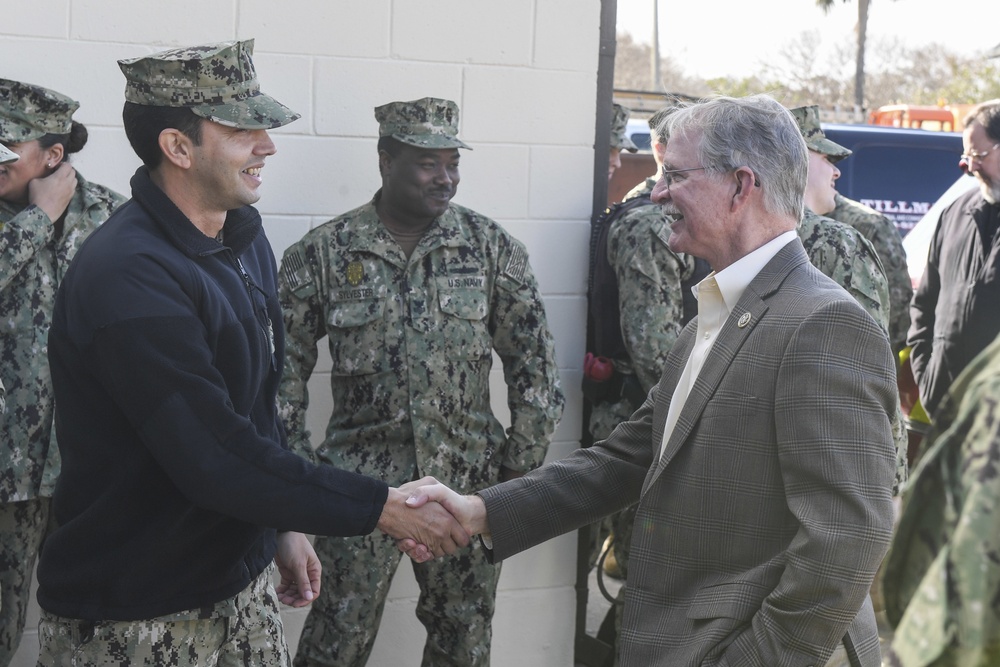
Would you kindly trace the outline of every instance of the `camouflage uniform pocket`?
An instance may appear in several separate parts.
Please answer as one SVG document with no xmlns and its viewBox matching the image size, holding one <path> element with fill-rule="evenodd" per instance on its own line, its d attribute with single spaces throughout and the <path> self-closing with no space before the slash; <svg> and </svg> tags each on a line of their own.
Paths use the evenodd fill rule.
<svg viewBox="0 0 1000 667">
<path fill-rule="evenodd" d="M 329 310 L 327 327 L 330 338 L 333 374 L 343 376 L 366 375 L 380 372 L 386 370 L 385 343 L 385 299 L 361 299 L 350 301 L 342 301 L 337 303 Z"/>
<path fill-rule="evenodd" d="M 491 354 L 492 342 L 487 326 L 488 300 L 485 290 L 468 289 L 442 288 L 439 284 L 438 293 L 438 305 L 442 314 L 441 321 L 443 337 L 448 354 L 459 359 L 480 359 Z"/>
</svg>

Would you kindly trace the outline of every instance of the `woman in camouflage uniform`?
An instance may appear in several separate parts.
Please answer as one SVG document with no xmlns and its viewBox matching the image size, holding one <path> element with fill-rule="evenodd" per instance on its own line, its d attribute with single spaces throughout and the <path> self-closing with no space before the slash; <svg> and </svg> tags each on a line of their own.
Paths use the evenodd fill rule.
<svg viewBox="0 0 1000 667">
<path fill-rule="evenodd" d="M 2 144 L 0 144 L 0 164 L 5 164 L 16 161 L 20 157 L 8 149 Z M 5 390 L 1 381 L 0 384 L 0 415 L 5 411 Z"/>
<path fill-rule="evenodd" d="M 50 89 L 0 78 L 0 142 L 20 158 L 15 162 L 0 165 L 0 314 L 0 380 L 6 389 L 7 412 L 0 416 L 0 562 L 0 665 L 7 665 L 18 648 L 25 620 L 32 571 L 48 518 L 49 501 L 59 466 L 58 451 L 53 442 L 53 399 L 47 357 L 47 339 L 56 292 L 69 262 L 85 238 L 126 199 L 108 188 L 87 182 L 68 162 L 68 156 L 84 148 L 88 134 L 85 127 L 71 118 L 79 103 Z"/>
</svg>

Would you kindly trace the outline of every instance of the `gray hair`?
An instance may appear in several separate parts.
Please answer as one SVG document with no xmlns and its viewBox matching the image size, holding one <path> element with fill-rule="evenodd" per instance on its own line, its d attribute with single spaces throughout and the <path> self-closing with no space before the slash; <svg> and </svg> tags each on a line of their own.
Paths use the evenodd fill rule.
<svg viewBox="0 0 1000 667">
<path fill-rule="evenodd" d="M 701 163 L 709 173 L 724 174 L 745 166 L 752 170 L 763 191 L 765 210 L 775 214 L 789 214 L 800 220 L 803 213 L 803 200 L 808 171 L 808 150 L 797 124 L 789 111 L 770 96 L 755 95 L 741 98 L 716 97 L 680 109 L 666 118 L 658 134 L 667 137 L 694 131 L 702 134 L 698 150 Z"/>
</svg>

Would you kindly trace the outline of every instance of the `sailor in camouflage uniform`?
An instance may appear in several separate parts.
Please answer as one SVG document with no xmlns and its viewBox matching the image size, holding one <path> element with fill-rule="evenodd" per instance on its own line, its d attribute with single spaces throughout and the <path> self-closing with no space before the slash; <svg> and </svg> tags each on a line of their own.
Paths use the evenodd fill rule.
<svg viewBox="0 0 1000 667">
<path fill-rule="evenodd" d="M 19 156 L 8 149 L 2 144 L 0 144 L 0 165 L 18 161 Z M 6 411 L 5 394 L 5 389 L 1 380 L 0 383 L 0 416 Z M 0 589 L 0 607 L 2 607 L 2 589 Z"/>
<path fill-rule="evenodd" d="M 906 336 L 910 324 L 909 305 L 913 295 L 913 291 L 901 238 L 895 226 L 889 218 L 860 203 L 835 192 L 834 202 L 829 202 L 814 212 L 846 224 L 858 230 L 875 248 L 888 282 L 889 298 L 889 333 L 894 352 L 898 354 L 905 346 Z M 850 156 L 852 151 L 827 139 L 820 124 L 818 107 L 814 105 L 792 109 L 792 114 L 797 120 L 810 149 L 824 156 L 832 165 Z M 835 177 L 839 177 L 839 171 L 834 165 Z"/>
<path fill-rule="evenodd" d="M 0 481 L 0 665 L 6 665 L 18 648 L 29 602 L 29 587 L 37 552 L 45 533 L 53 487 L 61 463 L 54 441 L 52 390 L 47 355 L 47 341 L 55 295 L 65 271 L 84 239 L 126 199 L 107 188 L 87 181 L 68 163 L 69 155 L 82 149 L 87 140 L 87 129 L 71 117 L 80 104 L 66 96 L 39 86 L 0 78 L 0 141 L 21 158 L 16 163 L 0 166 L 0 313 L 4 313 L 0 330 L 0 381 L 6 389 L 7 411 L 0 418 L 0 448 L 3 452 Z"/>
<path fill-rule="evenodd" d="M 661 167 L 665 141 L 657 131 L 674 107 L 668 105 L 649 118 L 651 145 L 657 172 L 634 187 L 622 198 L 625 202 L 644 197 L 645 202 L 623 212 L 610 223 L 607 234 L 607 258 L 618 282 L 619 322 L 627 356 L 611 358 L 615 375 L 620 376 L 622 387 L 634 387 L 633 391 L 622 391 L 620 396 L 592 401 L 588 428 L 594 442 L 606 439 L 617 425 L 628 420 L 660 378 L 668 354 L 685 323 L 685 295 L 682 286 L 699 281 L 707 272 L 707 266 L 689 255 L 672 251 L 666 243 L 671 233 L 670 218 L 649 198 Z M 633 523 L 637 506 L 633 505 L 594 524 L 594 552 L 606 551 L 603 572 L 622 580 L 627 578 Z M 623 584 L 597 636 L 611 644 L 617 665 L 617 648 L 625 591 Z M 612 126 L 612 146 L 624 140 L 626 118 Z M 591 304 L 592 308 L 601 309 L 601 304 Z"/>
<path fill-rule="evenodd" d="M 994 667 L 1000 663 L 1000 609 L 997 604 L 997 592 L 1000 587 L 1000 510 L 1000 477 L 997 466 L 1000 449 L 1000 337 L 973 360 L 957 378 L 937 414 L 928 447 L 903 494 L 903 512 L 887 561 L 884 583 L 887 616 L 895 628 L 892 644 L 884 664 L 890 667 Z"/>
<path fill-rule="evenodd" d="M 819 124 L 818 107 L 798 107 L 791 111 L 807 144 L 810 159 L 809 178 L 806 189 L 804 214 L 797 230 L 812 264 L 847 290 L 865 309 L 890 337 L 892 314 L 888 277 L 874 245 L 858 229 L 816 213 L 811 207 L 832 210 L 836 193 L 833 183 L 839 173 L 833 163 L 849 155 L 850 151 L 825 137 Z M 897 458 L 896 474 L 893 486 L 893 496 L 897 496 L 908 474 L 907 451 L 907 435 L 901 409 L 898 404 L 891 423 Z M 877 589 L 874 600 L 879 603 Z"/>
<path fill-rule="evenodd" d="M 626 194 L 622 201 L 645 198 L 646 202 L 626 211 L 611 223 L 608 231 L 607 256 L 618 280 L 619 312 L 622 334 L 629 357 L 612 359 L 616 372 L 635 377 L 642 397 L 637 403 L 624 396 L 617 400 L 595 402 L 590 417 L 590 432 L 594 441 L 605 439 L 618 424 L 628 419 L 651 388 L 659 381 L 664 361 L 683 325 L 683 302 L 681 284 L 695 273 L 695 260 L 691 256 L 670 250 L 666 242 L 670 234 L 670 219 L 649 198 L 659 173 L 645 179 Z M 665 144 L 657 136 L 656 129 L 672 107 L 667 107 L 649 119 L 652 140 L 651 145 L 658 173 Z M 624 124 L 612 130 L 612 144 L 624 129 Z"/>
<path fill-rule="evenodd" d="M 2 144 L 0 144 L 0 165 L 1 165 L 17 161 L 20 157 L 8 149 Z M 5 403 L 5 390 L 1 381 L 0 384 L 0 414 L 4 413 L 6 408 Z"/>
<path fill-rule="evenodd" d="M 609 166 L 608 177 L 609 183 L 615 172 L 621 165 L 620 155 L 622 150 L 626 150 L 632 153 L 637 153 L 638 147 L 626 134 L 627 123 L 630 116 L 630 110 L 617 103 L 612 103 L 612 119 L 609 158 Z"/>
<path fill-rule="evenodd" d="M 810 208 L 805 208 L 803 217 L 796 231 L 805 248 L 811 263 L 840 285 L 856 299 L 884 330 L 888 331 L 889 313 L 888 284 L 877 254 L 872 245 L 858 232 L 851 227 L 815 213 Z"/>
<path fill-rule="evenodd" d="M 897 355 L 906 345 L 906 337 L 910 324 L 909 305 L 913 295 L 913 290 L 901 237 L 893 222 L 886 216 L 860 203 L 838 193 L 835 198 L 836 206 L 833 211 L 824 214 L 831 218 L 852 226 L 871 242 L 879 256 L 888 281 L 890 305 L 890 342 Z"/>
<path fill-rule="evenodd" d="M 383 186 L 370 202 L 317 227 L 284 253 L 280 276 L 289 354 L 278 399 L 292 447 L 320 462 L 401 484 L 429 474 L 467 494 L 540 466 L 564 402 L 543 305 L 524 246 L 493 221 L 469 209 L 450 203 L 459 182 L 459 170 L 458 107 L 449 100 L 425 98 L 383 105 L 374 110 L 379 126 L 378 154 Z M 345 540 L 318 537 L 315 546 L 323 565 L 323 595 L 310 609 L 294 664 L 364 666 L 374 642 L 389 585 L 401 556 L 392 540 L 372 536 Z M 488 665 L 498 566 L 490 564 L 477 540 L 455 557 L 413 566 L 421 592 L 416 614 L 428 633 L 422 663 L 425 667 Z M 305 422 L 308 380 L 316 365 L 318 340 L 329 335 L 334 409 L 322 443 L 313 453 Z M 493 350 L 502 361 L 512 425 L 506 433 L 491 411 L 489 381 Z"/>
<path fill-rule="evenodd" d="M 289 450 L 276 402 L 285 353 L 276 261 L 256 207 L 266 163 L 277 149 L 267 132 L 300 116 L 261 90 L 252 59 L 253 39 L 173 49 L 118 62 L 126 81 L 123 118 L 127 139 L 143 163 L 131 180 L 132 197 L 88 239 L 67 271 L 54 307 L 49 346 L 63 464 L 52 506 L 54 525 L 38 558 L 40 666 L 252 665 L 256 667 L 286 667 L 290 661 L 278 604 L 305 607 L 319 592 L 320 564 L 305 534 L 356 535 L 379 529 L 398 539 L 417 538 L 441 556 L 469 543 L 469 536 L 440 505 L 422 517 L 405 504 L 411 490 L 389 488 L 384 482 L 327 466 L 315 466 Z M 281 583 L 271 585 L 275 568 Z"/>
<path fill-rule="evenodd" d="M 804 214 L 797 230 L 812 264 L 847 290 L 869 313 L 885 332 L 891 344 L 893 313 L 888 277 L 875 247 L 858 229 L 816 213 L 811 207 L 832 211 L 837 194 L 833 183 L 840 174 L 834 163 L 850 154 L 849 150 L 825 137 L 819 122 L 818 106 L 791 109 L 809 150 L 809 175 L 806 189 Z M 896 471 L 891 494 L 896 498 L 908 476 L 908 437 L 900 402 L 898 400 L 890 423 L 896 450 Z M 883 572 L 880 568 L 871 587 L 871 598 L 877 611 L 882 609 L 881 578 Z"/>
</svg>

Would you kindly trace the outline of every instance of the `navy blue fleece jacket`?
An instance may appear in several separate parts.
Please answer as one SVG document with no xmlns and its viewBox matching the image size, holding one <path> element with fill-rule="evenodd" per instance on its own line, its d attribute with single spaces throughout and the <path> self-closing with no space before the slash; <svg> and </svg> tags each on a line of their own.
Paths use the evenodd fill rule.
<svg viewBox="0 0 1000 667">
<path fill-rule="evenodd" d="M 257 210 L 249 206 L 228 212 L 222 244 L 199 231 L 140 168 L 132 180 L 132 198 L 87 240 L 70 267 L 58 294 L 48 343 L 56 401 L 56 429 L 63 465 L 52 504 L 58 526 L 48 538 L 39 562 L 39 603 L 49 612 L 65 617 L 94 620 L 136 620 L 204 607 L 236 594 L 262 572 L 275 555 L 275 529 L 344 536 L 366 534 L 374 529 L 388 493 L 385 483 L 328 467 L 316 467 L 289 451 L 274 401 L 283 365 L 284 339 L 276 285 L 276 265 Z"/>
</svg>

